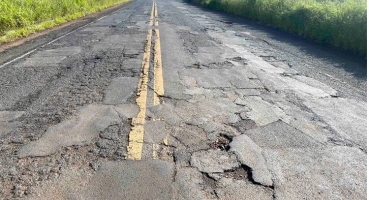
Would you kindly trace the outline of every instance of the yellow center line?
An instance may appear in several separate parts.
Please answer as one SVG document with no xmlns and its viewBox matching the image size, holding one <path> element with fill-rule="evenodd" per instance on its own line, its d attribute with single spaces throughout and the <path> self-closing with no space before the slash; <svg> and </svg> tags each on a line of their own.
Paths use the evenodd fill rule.
<svg viewBox="0 0 369 200">
<path fill-rule="evenodd" d="M 141 160 L 142 156 L 142 152 L 144 140 L 144 127 L 146 115 L 147 103 L 148 90 L 149 72 L 150 63 L 151 47 L 153 32 L 155 33 L 156 37 L 154 41 L 154 61 L 153 65 L 154 69 L 154 105 L 160 104 L 159 96 L 164 95 L 163 77 L 162 70 L 162 65 L 159 28 L 154 30 L 150 27 L 147 35 L 143 58 L 142 62 L 142 66 L 138 88 L 136 102 L 139 107 L 139 112 L 136 117 L 132 119 L 132 126 L 131 130 L 129 134 L 129 143 L 127 147 L 128 156 L 127 157 L 128 159 L 137 160 Z M 158 16 L 157 5 L 153 0 L 150 18 L 149 26 L 158 26 L 158 22 L 155 18 Z M 159 157 L 157 152 L 160 148 L 159 144 L 153 144 L 152 148 L 153 152 L 153 158 L 156 159 Z M 168 146 L 168 134 L 164 140 L 164 144 Z"/>
<path fill-rule="evenodd" d="M 164 84 L 163 73 L 162 64 L 161 51 L 160 38 L 160 34 L 159 29 L 155 29 L 156 37 L 155 44 L 154 63 L 154 105 L 156 105 L 160 104 L 160 101 L 159 96 L 163 96 L 164 94 Z M 166 136 L 163 141 L 164 145 L 168 146 L 169 144 L 168 139 L 169 135 L 167 132 Z"/>
<path fill-rule="evenodd" d="M 162 63 L 161 52 L 160 37 L 160 33 L 159 29 L 155 29 L 154 31 L 156 36 L 154 43 L 154 95 L 154 101 L 153 105 L 159 105 L 160 101 L 159 96 L 163 96 L 164 94 L 164 87 L 163 74 Z M 153 26 L 158 26 L 158 14 L 157 3 L 155 2 L 154 16 L 155 20 L 155 25 Z M 158 145 L 159 144 L 153 144 L 153 159 L 157 159 L 158 155 L 157 151 L 159 150 Z M 168 134 L 167 134 L 163 141 L 164 145 L 168 145 Z"/>
<path fill-rule="evenodd" d="M 170 135 L 167 134 L 163 141 L 164 145 L 168 146 L 169 145 L 168 140 L 168 136 Z"/>
<path fill-rule="evenodd" d="M 155 26 L 158 26 L 159 25 L 157 20 L 158 14 L 157 5 L 155 1 L 155 15 L 154 13 L 155 21 Z"/>
<path fill-rule="evenodd" d="M 142 64 L 142 69 L 138 86 L 138 91 L 137 95 L 136 102 L 139 107 L 139 111 L 138 116 L 132 119 L 132 126 L 131 131 L 129 134 L 129 143 L 127 149 L 128 159 L 141 160 L 142 154 L 142 149 L 144 140 L 144 128 L 146 113 L 147 90 L 147 86 L 149 75 L 149 66 L 151 50 L 152 30 L 150 29 L 147 36 Z"/>
<path fill-rule="evenodd" d="M 159 96 L 165 95 L 164 94 L 164 86 L 162 68 L 161 48 L 160 43 L 160 34 L 159 29 L 154 29 L 156 36 L 154 47 L 155 50 L 154 55 L 154 105 L 156 105 L 160 104 L 160 101 Z"/>
<path fill-rule="evenodd" d="M 154 19 L 154 15 L 155 5 L 153 1 L 151 13 L 150 17 L 149 26 L 153 26 L 154 22 L 153 23 Z"/>
<path fill-rule="evenodd" d="M 159 23 L 157 18 L 158 16 L 158 8 L 156 4 L 156 2 L 154 2 L 155 7 L 154 10 L 154 18 L 155 24 L 154 22 L 155 25 L 153 26 L 159 26 Z"/>
</svg>

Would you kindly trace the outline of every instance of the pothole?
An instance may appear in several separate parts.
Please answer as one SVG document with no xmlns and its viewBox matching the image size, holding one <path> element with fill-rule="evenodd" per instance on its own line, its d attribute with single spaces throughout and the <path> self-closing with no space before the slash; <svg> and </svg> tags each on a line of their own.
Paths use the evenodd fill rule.
<svg viewBox="0 0 369 200">
<path fill-rule="evenodd" d="M 224 151 L 228 151 L 230 149 L 229 144 L 231 142 L 231 138 L 230 138 L 227 136 L 222 135 L 216 138 L 215 142 L 214 142 L 209 145 L 210 147 L 210 148 L 214 149 L 218 149 Z"/>
<path fill-rule="evenodd" d="M 173 147 L 165 146 L 161 145 L 158 153 L 158 158 L 162 159 L 160 160 L 165 160 L 170 162 L 174 162 L 175 158 L 174 160 L 174 149 Z"/>
<path fill-rule="evenodd" d="M 126 123 L 112 125 L 108 127 L 103 131 L 100 133 L 99 138 L 96 142 L 95 145 L 96 145 L 96 149 L 90 151 L 97 153 L 100 157 L 105 158 L 109 158 L 114 160 L 119 159 L 125 159 L 126 153 L 127 155 L 126 149 L 121 147 L 128 145 L 127 144 L 127 135 L 129 131 L 129 126 L 128 122 L 124 122 Z"/>
<path fill-rule="evenodd" d="M 203 69 L 227 69 L 235 66 L 229 61 L 225 61 L 223 62 L 219 62 L 203 63 L 195 63 L 191 65 L 187 66 L 186 67 L 186 68 Z"/>
<path fill-rule="evenodd" d="M 247 180 L 249 176 L 249 172 L 245 169 L 242 167 L 236 169 L 235 170 L 225 171 L 223 176 L 226 178 L 230 178 L 238 180 Z"/>
</svg>

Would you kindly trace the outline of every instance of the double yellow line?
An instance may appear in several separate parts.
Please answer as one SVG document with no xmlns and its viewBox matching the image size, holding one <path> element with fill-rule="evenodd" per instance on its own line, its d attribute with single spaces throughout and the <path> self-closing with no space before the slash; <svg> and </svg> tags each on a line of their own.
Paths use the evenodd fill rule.
<svg viewBox="0 0 369 200">
<path fill-rule="evenodd" d="M 128 159 L 137 160 L 141 160 L 142 155 L 142 151 L 144 140 L 144 127 L 146 114 L 146 110 L 148 87 L 149 75 L 150 59 L 153 32 L 155 33 L 156 37 L 154 41 L 154 61 L 153 65 L 154 69 L 154 95 L 153 104 L 156 105 L 160 104 L 159 96 L 164 95 L 164 91 L 162 69 L 161 51 L 160 42 L 160 36 L 159 29 L 153 29 L 152 26 L 158 26 L 157 16 L 158 18 L 157 6 L 156 2 L 153 1 L 152 9 L 149 24 L 150 28 L 147 36 L 145 45 L 141 71 L 137 95 L 136 102 L 139 107 L 139 112 L 137 116 L 132 119 L 132 126 L 131 131 L 129 134 L 129 143 L 127 149 Z"/>
</svg>

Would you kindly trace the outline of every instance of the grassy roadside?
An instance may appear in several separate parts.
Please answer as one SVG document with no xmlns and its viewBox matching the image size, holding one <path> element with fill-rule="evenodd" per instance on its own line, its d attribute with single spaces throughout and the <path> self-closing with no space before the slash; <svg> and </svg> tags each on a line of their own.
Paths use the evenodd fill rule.
<svg viewBox="0 0 369 200">
<path fill-rule="evenodd" d="M 351 51 L 357 54 L 365 56 L 367 53 L 367 0 L 186 0 L 210 8 L 224 11 L 249 18 L 263 23 L 301 36 L 312 40 L 318 43 L 332 46 L 337 48 Z"/>
<path fill-rule="evenodd" d="M 130 0 L 0 0 L 0 44 L 12 41 L 19 38 L 27 36 L 38 31 L 44 30 L 61 24 L 84 16 L 124 2 L 128 2 Z"/>
</svg>

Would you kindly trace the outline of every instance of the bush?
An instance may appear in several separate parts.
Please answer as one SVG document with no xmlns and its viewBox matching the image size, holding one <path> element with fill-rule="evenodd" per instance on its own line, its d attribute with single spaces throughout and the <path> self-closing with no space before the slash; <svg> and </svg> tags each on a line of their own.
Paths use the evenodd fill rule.
<svg viewBox="0 0 369 200">
<path fill-rule="evenodd" d="M 197 4 L 224 11 L 237 15 L 243 16 L 263 23 L 310 39 L 316 42 L 336 47 L 341 49 L 348 50 L 361 55 L 366 55 L 367 51 L 367 5 L 366 0 L 188 0 Z"/>
<path fill-rule="evenodd" d="M 45 29 L 85 15 L 108 7 L 120 3 L 128 1 L 129 0 L 0 0 L 0 43 L 9 41 L 21 36 L 26 36 L 36 31 Z"/>
</svg>

